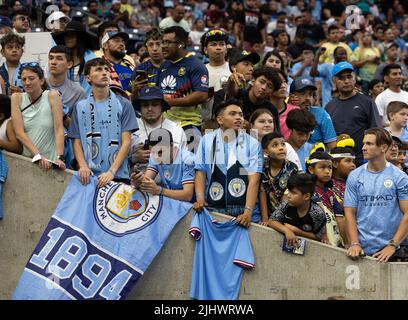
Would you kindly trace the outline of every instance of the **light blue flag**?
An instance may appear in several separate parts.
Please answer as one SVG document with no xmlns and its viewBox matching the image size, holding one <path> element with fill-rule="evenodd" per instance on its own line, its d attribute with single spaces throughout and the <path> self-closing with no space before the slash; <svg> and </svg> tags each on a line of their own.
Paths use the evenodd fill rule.
<svg viewBox="0 0 408 320">
<path fill-rule="evenodd" d="M 72 299 L 105 299 L 112 300 L 125 299 L 135 284 L 159 251 L 175 225 L 191 208 L 192 204 L 175 200 L 160 196 L 155 196 L 135 190 L 124 184 L 112 182 L 100 189 L 96 188 L 97 178 L 91 176 L 91 182 L 85 186 L 81 184 L 78 176 L 74 175 L 39 242 L 26 266 L 13 295 L 13 299 L 67 300 Z"/>
</svg>

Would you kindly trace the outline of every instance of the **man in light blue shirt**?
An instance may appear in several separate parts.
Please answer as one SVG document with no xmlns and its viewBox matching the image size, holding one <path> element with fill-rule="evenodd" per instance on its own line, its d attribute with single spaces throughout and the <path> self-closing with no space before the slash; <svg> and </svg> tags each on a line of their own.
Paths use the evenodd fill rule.
<svg viewBox="0 0 408 320">
<path fill-rule="evenodd" d="M 316 120 L 316 127 L 311 136 L 308 142 L 312 144 L 322 142 L 326 144 L 330 149 L 335 147 L 337 136 L 330 116 L 323 107 L 312 106 L 317 88 L 308 78 L 303 78 L 299 77 L 290 85 L 290 93 L 296 100 L 299 107 L 312 113 Z"/>
<path fill-rule="evenodd" d="M 395 261 L 401 257 L 407 258 L 400 254 L 405 252 L 408 244 L 406 238 L 408 234 L 408 176 L 386 160 L 385 156 L 392 143 L 391 135 L 385 130 L 381 128 L 373 128 L 366 131 L 363 142 L 363 156 L 367 163 L 352 171 L 347 179 L 344 203 L 344 208 L 347 225 L 347 232 L 351 244 L 346 254 L 354 260 L 365 254 L 372 256 L 381 262 Z"/>
<path fill-rule="evenodd" d="M 101 58 L 96 58 L 85 63 L 84 72 L 87 81 L 91 84 L 92 91 L 87 98 L 78 102 L 74 108 L 68 133 L 68 137 L 73 139 L 73 146 L 75 157 L 78 163 L 80 180 L 84 184 L 88 184 L 90 175 L 94 174 L 98 176 L 98 188 L 102 187 L 112 180 L 129 183 L 128 155 L 131 141 L 131 134 L 138 129 L 135 112 L 129 100 L 116 95 L 109 89 L 110 77 L 108 62 Z"/>
<path fill-rule="evenodd" d="M 248 227 L 252 217 L 258 195 L 258 191 L 263 162 L 262 148 L 259 142 L 248 134 L 242 129 L 244 122 L 241 101 L 232 99 L 224 102 L 215 107 L 214 114 L 220 128 L 203 136 L 196 155 L 195 173 L 195 188 L 197 201 L 194 205 L 195 210 L 201 210 L 203 206 L 208 206 L 209 210 L 237 216 L 237 222 L 244 226 Z"/>
</svg>

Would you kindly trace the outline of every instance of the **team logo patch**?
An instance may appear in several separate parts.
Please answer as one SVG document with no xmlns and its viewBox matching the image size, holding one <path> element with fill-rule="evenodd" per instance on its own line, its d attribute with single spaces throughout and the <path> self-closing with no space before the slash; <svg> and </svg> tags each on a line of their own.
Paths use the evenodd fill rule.
<svg viewBox="0 0 408 320">
<path fill-rule="evenodd" d="M 166 88 L 174 89 L 176 87 L 177 83 L 176 78 L 172 75 L 168 75 L 168 76 L 164 78 L 161 84 L 162 89 L 168 89 Z"/>
<path fill-rule="evenodd" d="M 211 198 L 213 201 L 217 201 L 221 199 L 222 198 L 224 194 L 224 190 L 223 186 L 219 183 L 217 182 L 213 182 L 210 187 L 209 190 L 209 194 Z"/>
<path fill-rule="evenodd" d="M 242 179 L 238 178 L 235 178 L 231 180 L 228 186 L 228 190 L 230 194 L 234 197 L 240 197 L 245 194 L 246 189 L 246 185 L 244 181 Z"/>
<path fill-rule="evenodd" d="M 287 185 L 287 179 L 288 181 L 287 177 L 283 178 L 279 180 L 279 185 L 281 189 L 286 189 Z"/>
<path fill-rule="evenodd" d="M 160 212 L 161 200 L 159 196 L 153 196 L 135 189 L 128 185 L 112 182 L 97 190 L 94 208 L 94 215 L 99 225 L 107 232 L 116 236 L 123 236 L 140 230 L 148 226 L 156 219 Z"/>
<path fill-rule="evenodd" d="M 313 231 L 312 230 L 312 226 L 308 224 L 306 224 L 302 226 L 302 229 L 307 232 Z"/>
<path fill-rule="evenodd" d="M 180 76 L 184 76 L 186 73 L 186 71 L 185 67 L 181 67 L 178 71 L 178 75 Z"/>
<path fill-rule="evenodd" d="M 388 179 L 384 181 L 384 187 L 387 188 L 391 188 L 393 185 L 393 183 L 391 179 Z"/>
<path fill-rule="evenodd" d="M 93 160 L 96 159 L 99 154 L 99 146 L 96 144 L 98 143 L 92 142 L 92 158 Z"/>
<path fill-rule="evenodd" d="M 204 84 L 208 84 L 208 77 L 206 75 L 202 75 L 204 76 L 201 76 L 201 83 Z"/>
<path fill-rule="evenodd" d="M 170 179 L 171 175 L 171 174 L 169 170 L 164 170 L 163 175 L 164 173 L 164 177 L 167 179 Z"/>
</svg>

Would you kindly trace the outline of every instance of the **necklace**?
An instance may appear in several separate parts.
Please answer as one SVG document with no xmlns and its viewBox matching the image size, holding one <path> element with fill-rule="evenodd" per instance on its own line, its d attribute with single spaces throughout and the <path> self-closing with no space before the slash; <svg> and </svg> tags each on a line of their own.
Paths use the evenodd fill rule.
<svg viewBox="0 0 408 320">
<path fill-rule="evenodd" d="M 143 123 L 145 134 L 146 132 L 146 139 L 148 139 L 149 135 L 147 129 L 146 124 L 143 118 L 141 118 Z M 162 128 L 163 120 L 164 122 L 163 116 L 161 116 L 161 120 L 160 129 Z"/>
</svg>

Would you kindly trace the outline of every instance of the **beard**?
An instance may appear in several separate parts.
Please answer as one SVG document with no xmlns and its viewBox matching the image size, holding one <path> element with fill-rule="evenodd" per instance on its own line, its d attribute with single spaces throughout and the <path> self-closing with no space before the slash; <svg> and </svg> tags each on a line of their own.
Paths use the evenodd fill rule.
<svg viewBox="0 0 408 320">
<path fill-rule="evenodd" d="M 124 58 L 126 54 L 125 51 L 115 51 L 111 52 L 111 54 L 114 58 L 120 60 L 118 59 L 122 59 Z"/>
</svg>

